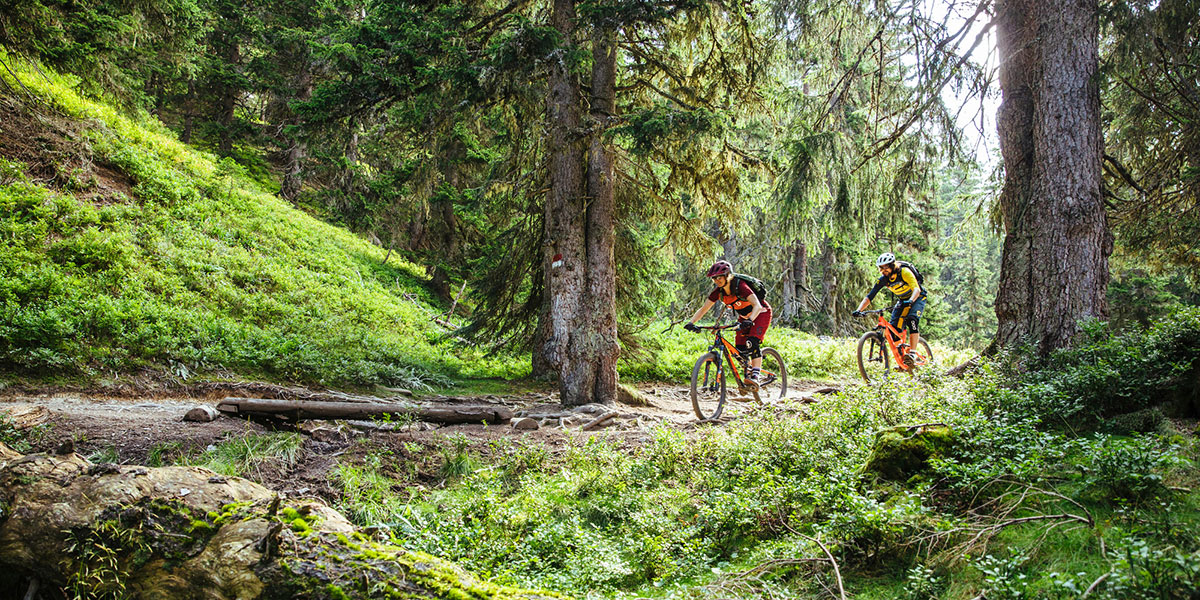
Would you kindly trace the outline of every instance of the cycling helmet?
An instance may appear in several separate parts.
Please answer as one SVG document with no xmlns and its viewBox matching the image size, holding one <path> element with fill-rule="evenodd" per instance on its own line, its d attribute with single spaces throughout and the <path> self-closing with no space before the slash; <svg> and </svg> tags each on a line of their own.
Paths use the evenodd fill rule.
<svg viewBox="0 0 1200 600">
<path fill-rule="evenodd" d="M 880 267 L 884 265 L 895 263 L 896 259 L 893 253 L 888 252 L 880 255 L 876 262 L 876 266 Z"/>
<path fill-rule="evenodd" d="M 708 270 L 705 276 L 711 278 L 723 275 L 728 275 L 732 273 L 732 266 L 728 261 L 721 260 L 713 264 Z"/>
</svg>

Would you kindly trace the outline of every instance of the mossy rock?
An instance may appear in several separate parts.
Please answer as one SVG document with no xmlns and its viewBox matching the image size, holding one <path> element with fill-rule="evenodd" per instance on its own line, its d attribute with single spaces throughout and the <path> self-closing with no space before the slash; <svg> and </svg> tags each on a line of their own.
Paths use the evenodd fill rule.
<svg viewBox="0 0 1200 600">
<path fill-rule="evenodd" d="M 944 456 L 952 450 L 956 443 L 956 434 L 950 427 L 942 424 L 911 426 L 896 426 L 877 432 L 873 451 L 864 468 L 868 473 L 874 473 L 884 480 L 905 481 L 927 469 L 929 464 L 929 459 L 936 456 Z"/>
</svg>

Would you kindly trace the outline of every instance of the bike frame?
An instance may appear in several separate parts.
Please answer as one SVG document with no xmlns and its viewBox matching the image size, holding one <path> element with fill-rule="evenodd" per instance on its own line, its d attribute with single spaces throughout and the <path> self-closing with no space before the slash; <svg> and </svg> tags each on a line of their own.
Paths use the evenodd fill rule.
<svg viewBox="0 0 1200 600">
<path fill-rule="evenodd" d="M 721 326 L 705 326 L 700 328 L 709 330 L 715 332 L 715 338 L 713 343 L 708 350 L 711 352 L 719 352 L 724 356 L 737 382 L 739 390 L 745 388 L 745 383 L 741 373 L 734 361 L 735 356 L 742 363 L 742 356 L 735 345 L 722 336 L 722 331 L 736 327 L 736 324 Z M 772 377 L 778 377 L 778 374 L 763 370 L 762 372 L 765 376 Z M 749 359 L 745 360 L 748 369 L 749 366 Z"/>
<path fill-rule="evenodd" d="M 891 324 L 889 319 L 882 316 L 886 309 L 879 309 L 872 311 L 864 311 L 868 314 L 875 313 L 879 316 L 876 330 L 885 332 L 883 336 L 899 369 L 906 372 L 910 368 L 899 354 L 899 341 L 906 339 L 907 330 L 899 330 Z M 915 347 L 908 350 L 916 356 L 913 367 L 927 365 L 927 358 Z"/>
</svg>

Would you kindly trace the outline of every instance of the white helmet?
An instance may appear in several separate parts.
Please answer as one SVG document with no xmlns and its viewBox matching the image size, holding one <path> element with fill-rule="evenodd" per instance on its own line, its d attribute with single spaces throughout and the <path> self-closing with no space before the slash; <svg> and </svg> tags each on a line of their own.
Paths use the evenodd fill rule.
<svg viewBox="0 0 1200 600">
<path fill-rule="evenodd" d="M 876 262 L 876 266 L 879 267 L 885 265 L 894 263 L 896 260 L 895 256 L 891 252 L 886 252 L 879 256 Z"/>
</svg>

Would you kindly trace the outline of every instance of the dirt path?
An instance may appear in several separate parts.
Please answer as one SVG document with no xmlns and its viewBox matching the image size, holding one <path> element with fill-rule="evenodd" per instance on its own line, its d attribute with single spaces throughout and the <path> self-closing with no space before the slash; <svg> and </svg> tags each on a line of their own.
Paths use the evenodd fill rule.
<svg viewBox="0 0 1200 600">
<path fill-rule="evenodd" d="M 519 417 L 533 416 L 539 423 L 538 429 L 523 430 L 507 425 L 439 425 L 413 422 L 392 430 L 372 429 L 370 424 L 351 425 L 344 422 L 308 421 L 298 428 L 306 435 L 302 456 L 294 466 L 263 469 L 248 476 L 286 494 L 330 497 L 330 469 L 340 462 L 354 463 L 369 454 L 384 452 L 396 458 L 397 463 L 409 463 L 405 470 L 417 481 L 436 481 L 441 452 L 455 440 L 465 440 L 472 450 L 484 453 L 495 450 L 497 440 L 519 444 L 538 443 L 556 450 L 593 435 L 606 436 L 622 444 L 637 445 L 651 441 L 654 429 L 661 426 L 690 432 L 697 424 L 687 387 L 647 383 L 638 387 L 649 406 L 590 406 L 568 411 L 559 405 L 555 391 L 527 392 L 516 395 L 438 396 L 419 399 L 423 402 L 475 402 L 505 404 Z M 209 423 L 185 422 L 182 417 L 192 408 L 203 405 L 215 406 L 218 397 L 139 396 L 115 397 L 86 393 L 0 394 L 0 411 L 27 403 L 48 408 L 49 425 L 42 437 L 32 440 L 36 451 L 48 451 L 67 447 L 96 461 L 138 464 L 168 463 L 182 456 L 197 456 L 226 441 L 273 431 L 268 425 L 222 416 Z M 801 382 L 789 391 L 789 401 L 810 400 L 816 392 L 831 389 L 825 383 Z M 618 413 L 605 428 L 585 433 L 580 427 L 608 409 Z M 723 420 L 733 420 L 755 408 L 751 403 L 732 401 L 727 402 Z"/>
</svg>

